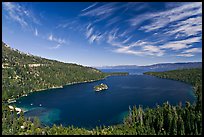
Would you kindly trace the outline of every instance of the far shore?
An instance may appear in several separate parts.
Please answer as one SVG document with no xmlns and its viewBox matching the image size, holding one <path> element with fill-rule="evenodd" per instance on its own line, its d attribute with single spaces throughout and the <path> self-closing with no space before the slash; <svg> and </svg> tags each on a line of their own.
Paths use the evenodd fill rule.
<svg viewBox="0 0 204 137">
<path fill-rule="evenodd" d="M 42 89 L 40 89 L 33 91 L 32 90 L 28 93 L 22 95 L 16 98 L 8 99 L 9 100 L 14 100 L 14 102 L 18 99 L 25 96 L 28 96 L 28 94 L 36 92 L 38 92 L 51 89 L 64 88 L 62 87 L 76 84 L 89 83 L 101 80 L 103 80 L 108 77 L 111 76 L 116 76 L 117 74 L 117 73 L 112 73 L 114 74 L 110 73 L 108 74 L 110 75 L 108 75 L 103 78 L 95 80 L 91 80 L 79 82 L 74 82 L 68 83 L 64 85 L 53 87 L 55 86 L 51 87 Z M 8 105 L 9 104 L 13 102 L 7 101 Z M 118 75 L 119 74 L 121 73 L 118 73 Z"/>
<path fill-rule="evenodd" d="M 51 89 L 64 88 L 62 87 L 76 84 L 86 83 L 89 83 L 97 81 L 102 80 L 112 75 L 108 75 L 108 76 L 103 77 L 105 78 L 94 80 L 85 81 L 79 82 L 72 82 L 65 85 L 58 86 L 54 87 L 54 86 L 49 88 L 41 89 L 40 89 L 33 91 L 31 89 L 30 93 L 24 94 L 16 98 L 12 98 L 13 101 L 14 99 L 15 101 L 20 98 L 26 96 L 28 96 L 28 94 L 36 92 L 38 92 Z M 8 101 L 7 101 L 8 104 L 13 103 Z M 7 99 L 10 100 L 11 100 L 11 99 Z"/>
<path fill-rule="evenodd" d="M 91 80 L 79 82 L 74 82 L 68 83 L 64 85 L 58 86 L 55 87 L 55 86 L 47 88 L 41 89 L 40 89 L 33 91 L 32 90 L 28 93 L 26 93 L 20 96 L 19 94 L 18 97 L 9 99 L 7 101 L 8 104 L 13 103 L 13 102 L 8 101 L 10 100 L 14 100 L 14 102 L 18 99 L 25 96 L 28 96 L 28 94 L 36 92 L 38 92 L 51 89 L 63 88 L 65 86 L 71 85 L 84 83 L 88 83 L 97 81 L 102 80 L 110 76 L 122 75 L 121 74 L 121 72 L 118 72 L 120 73 L 116 72 L 118 73 L 107 73 L 108 75 L 103 78 L 95 80 Z M 122 73 L 125 73 L 126 75 L 126 72 L 122 72 Z"/>
</svg>

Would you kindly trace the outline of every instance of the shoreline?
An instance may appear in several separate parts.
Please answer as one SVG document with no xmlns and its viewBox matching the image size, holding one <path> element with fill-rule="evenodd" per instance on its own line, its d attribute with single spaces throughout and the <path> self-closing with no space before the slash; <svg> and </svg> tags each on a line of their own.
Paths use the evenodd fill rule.
<svg viewBox="0 0 204 137">
<path fill-rule="evenodd" d="M 16 99 L 17 100 L 23 97 L 27 96 L 32 93 L 36 92 L 40 92 L 41 91 L 53 89 L 62 88 L 65 86 L 68 86 L 78 84 L 89 83 L 97 81 L 106 79 L 108 77 L 112 75 L 108 75 L 104 77 L 105 78 L 94 80 L 85 81 L 79 82 L 74 82 L 68 83 L 64 85 L 53 87 L 43 89 L 39 89 L 34 91 L 31 90 L 29 93 L 25 94 L 22 95 L 16 98 L 11 98 L 14 100 L 15 100 L 16 103 Z M 8 100 L 12 100 L 10 99 L 8 99 L 7 102 L 8 104 L 8 105 L 12 103 L 13 102 L 9 102 Z"/>
<path fill-rule="evenodd" d="M 53 87 L 55 86 L 48 88 L 40 89 L 33 91 L 31 90 L 30 92 L 17 97 L 18 98 L 12 98 L 15 102 L 8 102 L 8 100 L 12 100 L 10 99 L 7 100 L 8 105 L 9 105 L 16 102 L 16 101 L 21 98 L 24 97 L 28 96 L 30 94 L 35 92 L 39 92 L 47 90 L 54 89 L 63 88 L 64 86 L 68 86 L 78 84 L 88 83 L 95 82 L 101 80 L 103 80 L 111 76 L 118 76 L 116 75 L 106 74 L 108 75 L 100 79 L 92 80 L 85 81 L 79 82 L 74 82 L 68 83 L 64 85 Z M 23 113 L 27 111 L 29 110 L 25 110 L 21 108 L 20 108 L 23 112 Z"/>
<path fill-rule="evenodd" d="M 51 89 L 64 88 L 62 87 L 76 84 L 80 84 L 93 82 L 106 79 L 107 77 L 112 76 L 119 76 L 116 74 L 111 75 L 111 73 L 105 73 L 108 75 L 103 78 L 95 80 L 84 81 L 80 82 L 74 82 L 68 83 L 64 85 L 53 87 L 55 86 L 47 88 L 45 88 L 32 91 L 34 90 L 31 90 L 31 91 L 20 96 L 19 94 L 16 98 L 10 98 L 12 99 L 9 98 L 6 102 L 9 104 L 13 103 L 8 100 L 12 100 L 10 99 L 14 100 L 16 103 L 16 99 L 17 100 L 25 96 L 27 96 L 32 93 L 37 92 L 38 92 Z"/>
<path fill-rule="evenodd" d="M 193 95 L 193 96 L 197 98 L 197 96 L 196 92 L 194 88 L 195 88 L 195 85 L 188 83 L 184 81 L 177 80 L 170 78 L 164 78 L 157 76 L 149 74 L 144 74 L 143 72 L 143 76 L 144 75 L 150 76 L 162 79 L 170 80 L 180 82 L 188 85 L 192 87 Z"/>
<path fill-rule="evenodd" d="M 103 77 L 105 78 L 94 80 L 80 82 L 76 82 L 68 83 L 68 84 L 55 87 L 53 87 L 45 89 L 41 89 L 34 91 L 32 91 L 26 94 L 22 94 L 24 95 L 17 97 L 19 98 L 12 98 L 16 101 L 14 103 L 19 99 L 23 97 L 25 97 L 32 93 L 36 92 L 40 92 L 46 90 L 52 89 L 63 88 L 64 86 L 68 86 L 76 84 L 90 83 L 93 82 L 106 79 L 108 77 L 112 75 L 108 75 L 108 76 Z M 24 113 L 30 110 L 25 110 L 24 108 L 18 107 L 18 109 L 19 109 Z M 8 105 L 11 106 L 12 102 L 8 102 L 7 100 Z M 9 98 L 8 100 L 10 100 Z"/>
</svg>

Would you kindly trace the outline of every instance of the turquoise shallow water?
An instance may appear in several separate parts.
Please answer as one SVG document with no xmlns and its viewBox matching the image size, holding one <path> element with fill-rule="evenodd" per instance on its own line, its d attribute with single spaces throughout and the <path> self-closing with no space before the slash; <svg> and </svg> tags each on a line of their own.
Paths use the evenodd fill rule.
<svg viewBox="0 0 204 137">
<path fill-rule="evenodd" d="M 191 103 L 195 101 L 195 99 L 192 87 L 190 85 L 180 82 L 171 80 L 163 79 L 145 75 L 131 75 L 127 76 L 112 76 L 102 80 L 90 83 L 86 83 L 66 86 L 60 89 L 52 89 L 33 93 L 26 97 L 17 100 L 16 105 L 29 111 L 25 112 L 25 116 L 35 116 L 39 117 L 43 124 L 50 125 L 57 124 L 57 125 L 61 124 L 65 126 L 70 125 L 79 126 L 77 127 L 93 128 L 100 125 L 110 125 L 122 123 L 124 117 L 128 112 L 128 107 L 134 105 L 138 106 L 139 104 L 145 107 L 155 107 L 155 104 L 161 104 L 166 101 L 169 101 L 173 105 L 177 104 L 180 100 L 183 104 L 187 100 L 191 102 Z M 94 86 L 99 84 L 104 83 L 108 85 L 109 89 L 99 92 L 95 92 L 93 89 Z"/>
</svg>

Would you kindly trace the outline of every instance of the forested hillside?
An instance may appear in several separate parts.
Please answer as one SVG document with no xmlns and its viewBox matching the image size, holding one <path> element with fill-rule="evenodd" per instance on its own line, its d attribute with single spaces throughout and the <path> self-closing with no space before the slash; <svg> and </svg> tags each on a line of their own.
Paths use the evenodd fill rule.
<svg viewBox="0 0 204 137">
<path fill-rule="evenodd" d="M 129 115 L 124 119 L 124 123 L 119 125 L 108 126 L 108 127 L 103 126 L 97 127 L 91 130 L 88 130 L 84 128 L 80 128 L 71 126 L 66 127 L 53 125 L 52 127 L 41 127 L 38 119 L 36 118 L 33 123 L 32 121 L 23 117 L 23 112 L 18 118 L 16 112 L 12 112 L 4 105 L 2 109 L 3 111 L 2 120 L 2 134 L 29 135 L 202 135 L 202 111 L 196 108 L 196 106 L 187 102 L 183 108 L 181 105 L 173 106 L 167 102 L 160 106 L 159 105 L 153 109 L 149 108 L 143 109 L 140 105 L 137 109 L 135 105 L 133 108 L 129 108 Z"/>
<path fill-rule="evenodd" d="M 175 106 L 171 105 L 167 102 L 160 106 L 158 105 L 154 108 L 145 108 L 133 106 L 134 107 L 129 107 L 129 115 L 124 118 L 124 122 L 122 124 L 110 126 L 107 127 L 103 126 L 97 127 L 91 130 L 71 126 L 65 127 L 61 126 L 43 127 L 41 126 L 39 120 L 36 118 L 33 122 L 29 119 L 24 117 L 22 112 L 18 117 L 15 112 L 10 111 L 7 105 L 3 104 L 2 107 L 2 134 L 29 135 L 202 135 L 202 101 L 197 99 L 197 102 L 193 104 L 186 102 L 186 104 L 179 104 Z M 190 69 L 186 70 L 178 70 L 166 72 L 155 73 L 151 72 L 145 74 L 149 74 L 165 78 L 169 78 L 184 81 L 194 86 L 198 84 L 198 88 L 194 88 L 196 94 L 198 93 L 202 93 L 202 85 L 200 85 L 202 82 L 202 73 L 201 69 Z"/>
<path fill-rule="evenodd" d="M 2 100 L 6 101 L 11 98 L 16 98 L 34 91 L 51 88 L 58 87 L 68 84 L 98 80 L 103 78 L 108 75 L 96 69 L 89 67 L 85 67 L 80 65 L 60 62 L 39 57 L 26 54 L 21 52 L 17 50 L 12 49 L 2 42 L 2 96 Z"/>
<path fill-rule="evenodd" d="M 195 94 L 197 97 L 197 101 L 198 107 L 202 108 L 201 107 L 202 103 L 202 68 L 193 68 L 191 69 L 175 70 L 163 72 L 147 72 L 143 74 L 145 74 L 155 76 L 157 77 L 169 79 L 181 81 L 189 84 L 193 85 L 195 93 Z"/>
</svg>

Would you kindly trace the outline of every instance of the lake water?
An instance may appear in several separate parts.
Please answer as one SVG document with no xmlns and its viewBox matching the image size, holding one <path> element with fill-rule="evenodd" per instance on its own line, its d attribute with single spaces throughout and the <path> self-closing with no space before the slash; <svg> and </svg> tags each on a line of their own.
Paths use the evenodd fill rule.
<svg viewBox="0 0 204 137">
<path fill-rule="evenodd" d="M 95 126 L 104 125 L 108 126 L 109 125 L 118 124 L 123 122 L 123 117 L 128 113 L 128 107 L 134 105 L 138 106 L 139 104 L 145 107 L 155 107 L 155 103 L 160 104 L 168 100 L 172 104 L 176 105 L 180 101 L 184 104 L 186 100 L 191 102 L 195 101 L 195 99 L 192 87 L 189 85 L 181 82 L 170 80 L 157 78 L 152 76 L 142 75 L 130 75 L 126 76 L 112 76 L 102 80 L 90 83 L 86 83 L 66 86 L 60 89 L 52 89 L 39 92 L 31 93 L 29 96 L 20 98 L 15 105 L 29 111 L 25 112 L 25 116 L 37 116 L 40 118 L 41 122 L 47 125 L 60 124 L 64 126 L 71 125 L 88 128 L 94 128 Z M 109 89 L 99 92 L 95 92 L 93 89 L 94 86 L 99 84 L 104 83 L 108 85 Z"/>
<path fill-rule="evenodd" d="M 141 75 L 145 72 L 152 71 L 149 69 L 99 69 L 103 72 L 128 72 L 130 76 L 131 75 Z"/>
</svg>

